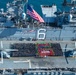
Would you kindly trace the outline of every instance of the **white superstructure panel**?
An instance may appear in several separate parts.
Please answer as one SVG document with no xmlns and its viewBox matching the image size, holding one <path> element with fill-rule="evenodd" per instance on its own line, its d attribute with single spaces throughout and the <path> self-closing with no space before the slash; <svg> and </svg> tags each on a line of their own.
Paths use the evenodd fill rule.
<svg viewBox="0 0 76 75">
<path fill-rule="evenodd" d="M 44 21 L 47 22 L 55 22 L 56 16 L 55 11 L 56 13 L 57 9 L 56 5 L 49 6 L 45 6 L 41 5 L 42 12 Z"/>
<path fill-rule="evenodd" d="M 53 14 L 57 11 L 57 7 L 55 5 L 51 6 L 42 6 L 41 4 L 41 7 L 43 15 L 46 15 L 46 17 L 53 17 L 57 15 Z"/>
</svg>

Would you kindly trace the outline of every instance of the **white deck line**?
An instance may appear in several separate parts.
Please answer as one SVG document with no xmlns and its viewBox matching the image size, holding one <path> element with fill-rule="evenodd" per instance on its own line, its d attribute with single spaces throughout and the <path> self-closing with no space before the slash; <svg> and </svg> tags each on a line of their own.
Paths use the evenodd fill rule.
<svg viewBox="0 0 76 75">
<path fill-rule="evenodd" d="M 15 63 L 23 63 L 28 62 L 29 64 L 29 68 L 31 68 L 31 64 L 30 60 L 27 60 L 23 61 L 12 61 Z"/>
</svg>

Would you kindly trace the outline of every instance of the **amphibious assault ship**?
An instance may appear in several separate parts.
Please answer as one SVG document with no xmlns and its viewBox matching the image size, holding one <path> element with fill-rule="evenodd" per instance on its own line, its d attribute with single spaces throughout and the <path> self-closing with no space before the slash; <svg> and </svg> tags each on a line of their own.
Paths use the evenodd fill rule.
<svg viewBox="0 0 76 75">
<path fill-rule="evenodd" d="M 76 71 L 76 62 L 75 58 L 76 54 L 76 32 L 76 19 L 75 15 L 76 13 L 75 6 L 75 2 L 76 0 L 72 0 L 71 3 L 71 4 L 66 3 L 66 1 L 64 0 L 63 6 L 64 5 L 70 5 L 70 11 L 67 12 L 65 11 L 62 12 L 58 10 L 57 6 L 54 4 L 50 6 L 51 5 L 41 5 L 42 14 L 43 20 L 44 18 L 44 23 L 40 23 L 37 21 L 31 18 L 25 13 L 24 8 L 24 6 L 28 3 L 24 0 L 14 0 L 11 4 L 9 1 L 6 6 L 7 6 L 7 10 L 5 12 L 4 9 L 1 9 L 0 12 L 0 49 L 1 56 L 0 67 L 0 74 L 3 75 L 40 75 L 75 75 Z"/>
<path fill-rule="evenodd" d="M 25 3 L 22 1 L 15 1 L 17 0 L 13 1 L 12 3 L 7 3 L 7 9 L 5 13 L 3 8 L 2 10 L 1 8 L 0 13 L 0 39 L 3 40 L 26 40 L 30 39 L 31 40 L 35 39 L 36 40 L 40 39 L 47 40 L 58 41 L 56 40 L 66 41 L 64 40 L 69 41 L 71 41 L 76 39 L 75 26 L 76 26 L 75 23 L 75 11 L 76 13 L 75 7 L 73 7 L 69 10 L 71 11 L 65 12 L 67 11 L 60 12 L 62 11 L 57 11 L 57 7 L 54 3 L 52 6 L 46 5 L 41 5 L 43 20 L 44 18 L 45 23 L 39 23 L 38 21 L 31 19 L 28 18 L 27 16 L 28 16 L 26 12 L 25 14 L 24 7 L 26 3 Z M 51 27 L 52 26 L 54 27 Z"/>
</svg>

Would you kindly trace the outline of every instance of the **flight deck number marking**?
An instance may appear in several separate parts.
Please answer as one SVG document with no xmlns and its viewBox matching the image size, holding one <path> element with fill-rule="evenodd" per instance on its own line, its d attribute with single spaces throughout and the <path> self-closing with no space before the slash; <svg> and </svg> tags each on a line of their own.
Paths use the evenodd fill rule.
<svg viewBox="0 0 76 75">
<path fill-rule="evenodd" d="M 46 29 L 39 29 L 37 32 L 37 39 L 42 40 L 40 39 L 44 40 L 46 36 L 45 31 L 46 33 Z"/>
</svg>

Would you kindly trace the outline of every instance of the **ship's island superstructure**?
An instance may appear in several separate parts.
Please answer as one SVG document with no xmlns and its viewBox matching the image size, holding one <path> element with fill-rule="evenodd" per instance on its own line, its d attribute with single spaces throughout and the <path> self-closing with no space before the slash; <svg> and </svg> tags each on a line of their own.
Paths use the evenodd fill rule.
<svg viewBox="0 0 76 75">
<path fill-rule="evenodd" d="M 0 54 L 1 58 L 0 65 L 0 71 L 1 75 L 13 75 L 17 74 L 18 75 L 22 73 L 22 75 L 60 75 L 71 75 L 71 74 L 75 75 L 76 71 L 76 59 L 75 61 L 76 51 L 76 15 L 75 4 L 76 0 L 72 0 L 70 5 L 68 2 L 67 4 L 66 0 L 64 0 L 63 5 L 64 6 L 71 6 L 70 9 L 71 10 L 67 12 L 65 11 L 59 11 L 56 5 L 57 4 L 49 5 L 41 5 L 42 15 L 43 18 L 45 22 L 44 23 L 40 23 L 29 16 L 28 17 L 27 12 L 25 14 L 24 8 L 26 4 L 27 6 L 27 1 L 23 0 L 14 0 L 12 3 L 8 2 L 6 6 L 7 6 L 7 10 L 5 12 L 3 8 L 1 9 L 0 10 Z M 25 10 L 27 11 L 27 9 Z"/>
</svg>

